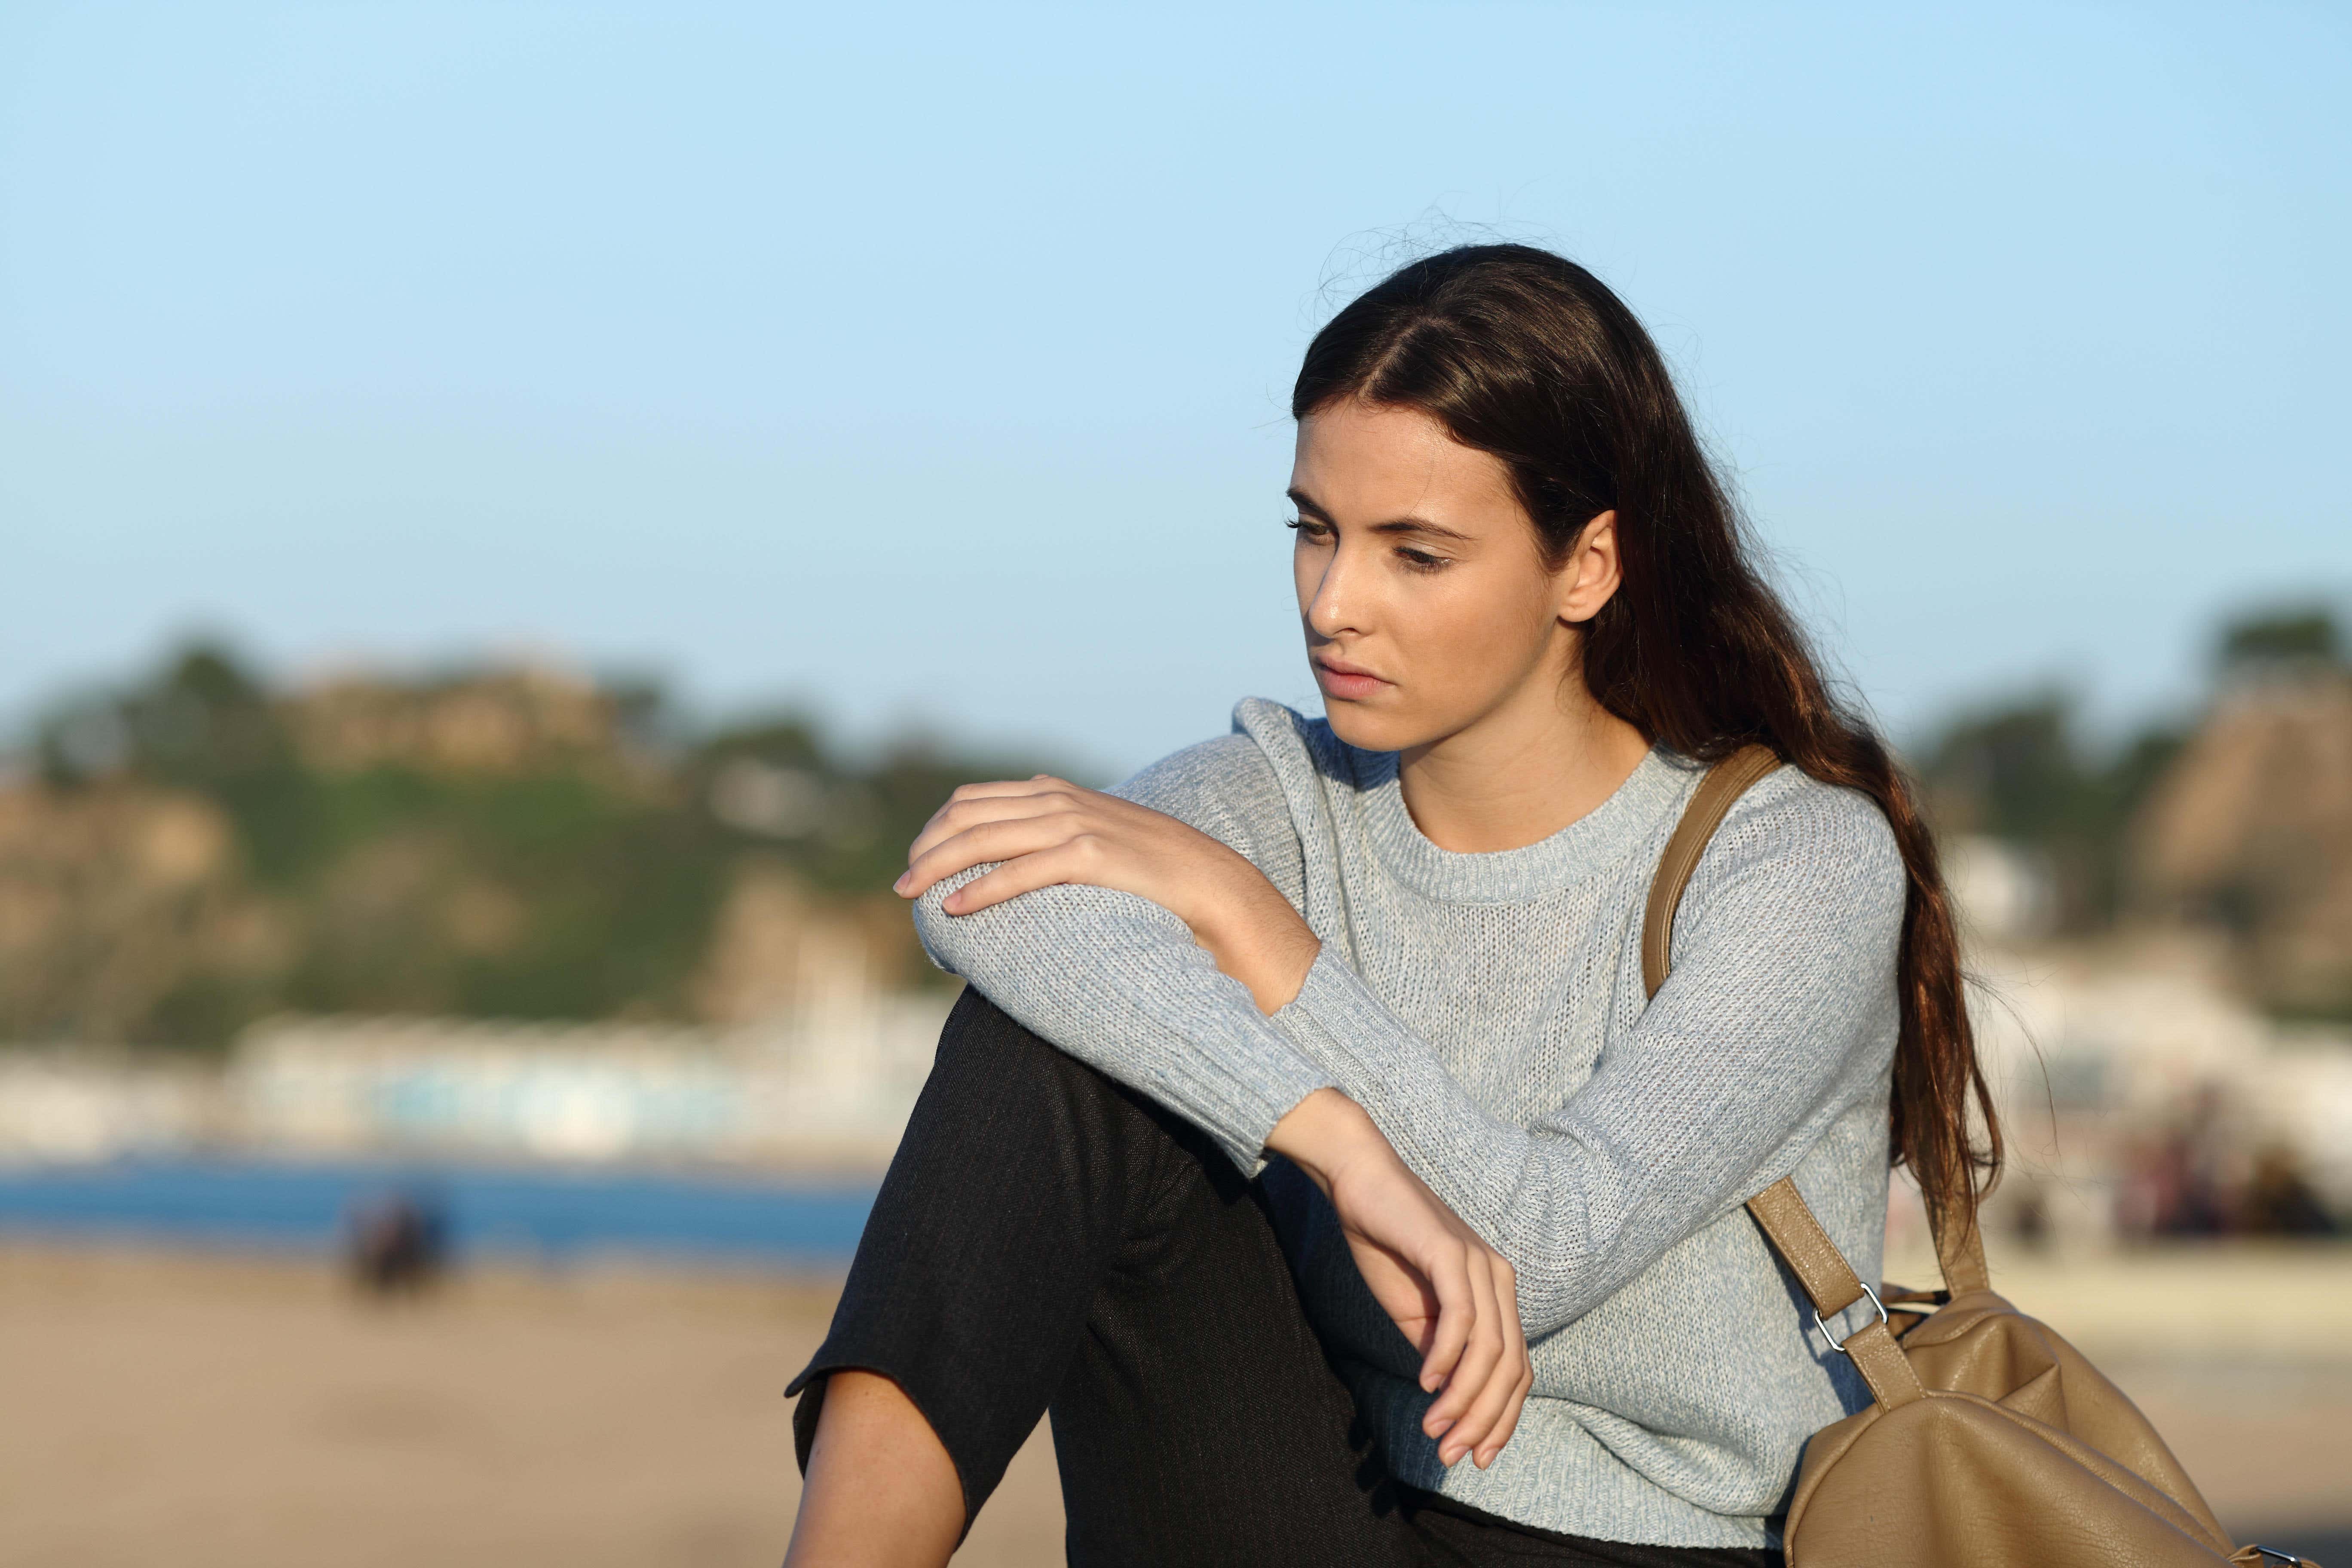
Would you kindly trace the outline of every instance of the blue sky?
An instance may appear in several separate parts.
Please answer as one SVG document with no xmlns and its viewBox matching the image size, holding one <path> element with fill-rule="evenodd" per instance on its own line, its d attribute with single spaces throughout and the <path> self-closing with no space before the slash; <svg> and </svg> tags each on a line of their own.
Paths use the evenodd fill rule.
<svg viewBox="0 0 2352 1568">
<path fill-rule="evenodd" d="M 190 626 L 223 627 L 281 671 L 534 648 L 669 678 L 707 711 L 798 698 L 866 736 L 911 723 L 1029 741 L 1114 773 L 1219 729 L 1237 694 L 1312 700 L 1287 597 L 1284 395 L 1303 342 L 1328 311 L 1415 245 L 1492 230 L 1565 249 L 1616 285 L 1660 337 L 1799 601 L 1842 667 L 1899 733 L 1989 692 L 2058 679 L 2121 718 L 2188 699 L 2216 617 L 2267 597 L 2352 593 L 2346 450 L 2352 14 L 2320 6 L 1713 7 L 1473 5 L 1118 8 L 16 4 L 0 7 L 0 715 L 21 715 L 63 683 L 125 672 Z"/>
</svg>

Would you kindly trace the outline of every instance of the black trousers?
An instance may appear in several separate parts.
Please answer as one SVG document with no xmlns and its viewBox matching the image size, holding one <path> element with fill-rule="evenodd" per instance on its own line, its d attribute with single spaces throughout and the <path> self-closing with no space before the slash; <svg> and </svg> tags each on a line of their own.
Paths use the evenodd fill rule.
<svg viewBox="0 0 2352 1568">
<path fill-rule="evenodd" d="M 973 1517 L 1042 1414 L 1050 1410 L 1073 1564 L 1328 1568 L 1517 1563 L 1616 1564 L 1625 1568 L 1766 1568 L 1779 1552 L 1645 1547 L 1591 1542 L 1512 1525 L 1390 1481 L 1304 1313 L 1260 1193 L 1197 1128 L 1040 1040 L 969 988 L 944 1029 L 935 1065 L 868 1221 L 826 1341 L 792 1385 L 798 1455 L 804 1468 L 828 1373 L 856 1367 L 892 1377 L 928 1419 L 953 1460 Z"/>
</svg>

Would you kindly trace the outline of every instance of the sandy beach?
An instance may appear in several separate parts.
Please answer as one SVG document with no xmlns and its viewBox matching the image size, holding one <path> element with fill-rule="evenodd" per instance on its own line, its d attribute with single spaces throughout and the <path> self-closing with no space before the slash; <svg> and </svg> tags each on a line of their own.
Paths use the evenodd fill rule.
<svg viewBox="0 0 2352 1568">
<path fill-rule="evenodd" d="M 418 1302 L 363 1302 L 323 1262 L 142 1250 L 17 1246 L 0 1248 L 0 1568 L 414 1568 L 772 1565 L 781 1558 L 798 1494 L 782 1386 L 820 1337 L 833 1298 L 827 1281 L 591 1268 L 558 1274 L 484 1268 Z M 2195 1254 L 2003 1270 L 2002 1287 L 2076 1336 L 2148 1410 L 2233 1530 L 2343 1564 L 2352 1540 L 2352 1251 L 2291 1254 Z M 1058 1500 L 1048 1440 L 1039 1432 L 956 1559 L 970 1568 L 1011 1568 L 1061 1561 Z"/>
<path fill-rule="evenodd" d="M 0 1564 L 16 1568 L 124 1568 L 169 1562 L 189 1568 L 536 1567 L 730 1568 L 780 1561 L 799 1496 L 783 1386 L 819 1341 L 832 1307 L 830 1284 L 591 1268 L 561 1275 L 478 1269 L 419 1302 L 364 1302 L 322 1263 L 152 1252 L 0 1248 Z M 1050 1448 L 1041 1429 L 957 1560 L 983 1568 L 1059 1562 L 1060 1519 Z"/>
</svg>

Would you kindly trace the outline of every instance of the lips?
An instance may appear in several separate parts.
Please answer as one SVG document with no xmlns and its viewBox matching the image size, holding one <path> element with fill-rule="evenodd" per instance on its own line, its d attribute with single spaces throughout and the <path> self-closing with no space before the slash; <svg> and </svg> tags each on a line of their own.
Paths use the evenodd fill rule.
<svg viewBox="0 0 2352 1568">
<path fill-rule="evenodd" d="M 1318 684 L 1327 698 L 1340 700 L 1361 700 L 1391 687 L 1391 683 L 1368 671 L 1342 661 L 1316 658 L 1311 660 Z"/>
</svg>

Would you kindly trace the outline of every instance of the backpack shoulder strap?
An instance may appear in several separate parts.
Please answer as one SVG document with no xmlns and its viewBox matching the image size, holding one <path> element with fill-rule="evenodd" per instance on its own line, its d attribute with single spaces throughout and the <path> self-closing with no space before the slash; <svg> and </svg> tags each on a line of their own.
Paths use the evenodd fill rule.
<svg viewBox="0 0 2352 1568">
<path fill-rule="evenodd" d="M 1646 905 L 1642 948 L 1644 990 L 1654 998 L 1669 973 L 1674 921 L 1685 887 L 1711 837 L 1732 805 L 1749 788 L 1783 764 L 1762 745 L 1748 745 L 1713 766 L 1696 789 L 1662 856 Z M 1869 1291 L 1822 1226 L 1790 1179 L 1784 1178 L 1747 1202 L 1749 1213 L 1824 1320 L 1854 1305 Z M 1883 1308 L 1879 1321 L 1847 1340 L 1846 1348 L 1881 1404 L 1891 1407 L 1920 1396 L 1920 1384 L 1886 1330 Z"/>
</svg>

